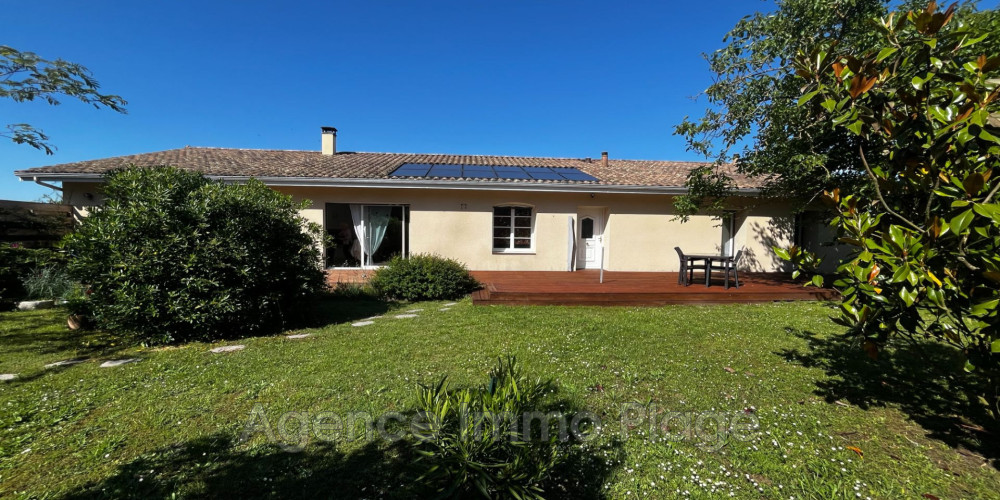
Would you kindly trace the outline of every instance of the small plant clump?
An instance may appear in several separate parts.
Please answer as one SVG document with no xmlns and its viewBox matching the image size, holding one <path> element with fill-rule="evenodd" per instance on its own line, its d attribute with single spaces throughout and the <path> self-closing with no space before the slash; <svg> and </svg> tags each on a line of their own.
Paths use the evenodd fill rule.
<svg viewBox="0 0 1000 500">
<path fill-rule="evenodd" d="M 371 288 L 380 296 L 387 299 L 414 301 L 456 299 L 476 289 L 480 286 L 463 264 L 455 260 L 432 255 L 420 254 L 408 258 L 394 257 L 389 264 L 375 272 L 370 281 Z"/>
<path fill-rule="evenodd" d="M 52 266 L 37 267 L 21 280 L 26 292 L 25 298 L 29 300 L 60 299 L 65 298 L 72 293 L 76 285 L 64 268 Z"/>
<path fill-rule="evenodd" d="M 414 441 L 414 446 L 426 471 L 419 480 L 442 497 L 457 498 L 480 496 L 487 498 L 507 497 L 523 499 L 543 497 L 542 485 L 570 452 L 567 436 L 560 436 L 555 422 L 541 419 L 539 426 L 525 426 L 524 415 L 545 415 L 543 400 L 551 384 L 524 376 L 515 357 L 500 360 L 490 373 L 486 385 L 451 391 L 445 378 L 431 386 L 421 385 L 418 394 L 418 410 L 425 419 Z"/>
<path fill-rule="evenodd" d="M 16 243 L 0 245 L 0 311 L 12 309 L 18 301 L 38 298 L 42 299 L 61 298 L 71 291 L 73 284 L 65 272 L 65 257 L 57 251 L 45 248 L 26 248 Z"/>
</svg>

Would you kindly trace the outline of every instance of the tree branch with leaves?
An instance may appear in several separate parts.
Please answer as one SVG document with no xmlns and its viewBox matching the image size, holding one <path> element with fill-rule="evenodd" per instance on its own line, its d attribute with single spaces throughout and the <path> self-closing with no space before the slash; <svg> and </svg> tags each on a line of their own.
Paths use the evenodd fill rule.
<svg viewBox="0 0 1000 500">
<path fill-rule="evenodd" d="M 1000 52 L 995 40 L 998 24 L 964 23 L 956 19 L 957 4 L 942 11 L 932 1 L 924 9 L 888 15 L 875 24 L 882 41 L 864 54 L 843 51 L 836 40 L 821 40 L 794 59 L 795 70 L 803 89 L 798 108 L 811 117 L 858 138 L 864 146 L 855 150 L 865 172 L 866 189 L 847 188 L 824 192 L 822 199 L 835 213 L 832 224 L 851 253 L 840 261 L 833 284 L 843 295 L 837 319 L 873 358 L 893 339 L 932 339 L 958 348 L 966 360 L 964 370 L 981 375 L 988 388 L 978 395 L 997 418 L 1000 414 L 1000 206 L 994 198 L 1000 187 Z M 820 285 L 824 281 L 814 273 L 820 260 L 809 252 L 795 247 L 775 250 Z"/>
<path fill-rule="evenodd" d="M 838 52 L 861 55 L 881 43 L 882 37 L 870 21 L 888 15 L 889 0 L 774 0 L 774 10 L 745 16 L 726 34 L 722 48 L 705 56 L 714 77 L 713 83 L 698 96 L 708 105 L 701 117 L 687 117 L 675 127 L 675 133 L 685 139 L 688 150 L 699 154 L 714 162 L 712 167 L 691 171 L 686 185 L 690 194 L 676 198 L 675 207 L 682 218 L 701 212 L 715 213 L 725 205 L 725 198 L 732 193 L 728 172 L 763 179 L 765 194 L 801 200 L 801 208 L 823 191 L 838 187 L 854 192 L 871 188 L 857 152 L 864 145 L 872 162 L 879 162 L 878 153 L 868 148 L 863 138 L 844 129 L 830 126 L 798 105 L 804 82 L 797 74 L 793 62 L 798 54 L 825 40 L 836 41 Z M 978 11 L 974 2 L 962 2 L 955 10 L 955 17 L 971 25 L 990 25 L 996 11 Z M 901 8 L 923 10 L 927 0 L 903 0 Z M 982 42 L 996 47 L 1000 41 L 991 39 Z M 730 162 L 733 168 L 718 168 Z"/>
<path fill-rule="evenodd" d="M 8 46 L 0 45 L 0 98 L 7 98 L 17 102 L 43 101 L 51 105 L 59 105 L 64 97 L 74 98 L 98 108 L 104 108 L 125 114 L 127 102 L 121 96 L 99 92 L 100 85 L 87 68 L 79 64 L 59 59 L 51 60 L 45 59 L 32 52 L 23 52 Z M 26 123 L 7 124 L 4 131 L 0 131 L 0 137 L 6 137 L 18 144 L 25 144 L 43 151 L 47 154 L 53 154 L 53 147 L 47 135 L 40 130 Z"/>
</svg>

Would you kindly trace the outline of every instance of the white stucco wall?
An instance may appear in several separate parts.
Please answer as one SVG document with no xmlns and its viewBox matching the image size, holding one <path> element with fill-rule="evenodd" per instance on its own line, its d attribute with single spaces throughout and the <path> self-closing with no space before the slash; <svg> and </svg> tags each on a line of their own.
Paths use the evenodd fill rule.
<svg viewBox="0 0 1000 500">
<path fill-rule="evenodd" d="M 688 222 L 675 221 L 671 197 L 664 195 L 643 195 L 416 189 L 391 189 L 275 187 L 298 200 L 309 199 L 311 204 L 302 213 L 308 220 L 323 225 L 326 203 L 401 204 L 410 206 L 409 247 L 411 253 L 433 253 L 459 260 L 474 270 L 566 270 L 568 258 L 568 217 L 576 218 L 579 207 L 605 207 L 608 215 L 605 230 L 605 268 L 614 271 L 677 271 L 679 266 L 674 246 L 679 246 L 687 253 L 719 253 L 721 249 L 721 224 L 719 219 L 703 215 L 691 217 Z M 791 245 L 793 218 L 786 203 L 734 197 L 729 203 L 736 214 L 735 248 L 746 250 L 740 269 L 770 272 L 788 270 L 770 249 L 774 245 Z M 527 204 L 534 208 L 534 252 L 529 254 L 497 254 L 492 251 L 492 212 L 494 205 Z M 99 185 L 66 183 L 63 197 L 69 204 L 79 207 L 93 206 L 101 201 Z"/>
</svg>

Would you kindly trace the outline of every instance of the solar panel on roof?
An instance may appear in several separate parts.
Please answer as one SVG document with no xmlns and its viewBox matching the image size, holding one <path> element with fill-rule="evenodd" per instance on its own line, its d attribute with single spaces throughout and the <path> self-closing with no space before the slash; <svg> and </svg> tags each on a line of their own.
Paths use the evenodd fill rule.
<svg viewBox="0 0 1000 500">
<path fill-rule="evenodd" d="M 516 168 L 512 170 L 497 170 L 497 176 L 502 179 L 530 179 L 531 177 L 525 172 L 522 169 Z"/>
<path fill-rule="evenodd" d="M 530 174 L 531 178 L 538 180 L 565 180 L 560 176 L 552 171 L 548 173 L 534 173 Z"/>
<path fill-rule="evenodd" d="M 525 170 L 533 179 L 542 180 L 564 180 L 559 174 L 548 168 L 538 167 L 526 167 Z"/>
<path fill-rule="evenodd" d="M 559 174 L 567 180 L 578 181 L 597 181 L 596 178 L 577 169 L 573 168 L 569 169 L 559 169 Z"/>
<path fill-rule="evenodd" d="M 433 166 L 427 174 L 427 177 L 462 177 L 462 169 L 460 165 L 442 165 L 438 164 Z"/>
<path fill-rule="evenodd" d="M 480 170 L 474 171 L 464 170 L 462 178 L 496 178 L 497 176 L 492 170 L 488 171 L 484 171 Z"/>
<path fill-rule="evenodd" d="M 431 167 L 431 164 L 416 164 L 411 163 L 407 164 L 404 164 L 391 173 L 390 176 L 395 177 L 422 177 L 426 175 Z"/>
<path fill-rule="evenodd" d="M 476 179 L 498 178 L 508 180 L 542 180 L 565 181 L 597 181 L 598 179 L 575 168 L 551 167 L 470 165 L 440 164 L 421 164 L 409 163 L 401 166 L 391 173 L 391 177 L 463 178 Z"/>
</svg>

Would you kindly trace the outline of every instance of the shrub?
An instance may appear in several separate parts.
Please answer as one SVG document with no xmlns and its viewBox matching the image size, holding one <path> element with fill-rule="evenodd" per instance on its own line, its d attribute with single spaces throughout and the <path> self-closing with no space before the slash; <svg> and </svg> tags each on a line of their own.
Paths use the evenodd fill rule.
<svg viewBox="0 0 1000 500">
<path fill-rule="evenodd" d="M 104 187 L 105 205 L 94 210 L 64 244 L 73 256 L 69 266 L 70 273 L 89 288 L 89 307 L 98 326 L 152 344 L 235 337 L 280 327 L 286 312 L 300 300 L 325 287 L 316 243 L 320 233 L 316 225 L 307 223 L 298 212 L 301 206 L 255 179 L 243 184 L 227 184 L 211 181 L 197 174 L 166 167 L 139 168 L 131 167 L 108 173 Z"/>
<path fill-rule="evenodd" d="M 541 485 L 557 465 L 566 458 L 567 448 L 551 425 L 544 436 L 540 427 L 526 438 L 519 424 L 524 414 L 544 414 L 542 400 L 549 387 L 549 383 L 528 379 L 521 371 L 514 357 L 499 361 L 490 374 L 487 384 L 476 388 L 449 391 L 445 378 L 433 386 L 421 386 L 418 395 L 418 410 L 423 416 L 424 425 L 418 425 L 413 445 L 426 471 L 418 480 L 436 491 L 440 497 L 464 498 L 474 495 L 481 495 L 486 498 L 508 497 L 513 498 L 541 498 L 543 491 Z"/>
<path fill-rule="evenodd" d="M 365 283 L 337 282 L 330 290 L 332 296 L 344 299 L 368 299 L 375 300 L 377 299 L 370 285 Z"/>
<path fill-rule="evenodd" d="M 466 267 L 457 261 L 432 255 L 415 255 L 408 258 L 394 257 L 389 264 L 375 272 L 370 281 L 370 285 L 378 295 L 388 299 L 412 301 L 450 299 L 458 298 L 478 288 L 479 284 L 469 273 Z"/>
<path fill-rule="evenodd" d="M 25 287 L 23 279 L 37 269 L 48 268 L 61 268 L 65 263 L 65 259 L 60 253 L 50 249 L 30 249 L 15 245 L 2 244 L 0 248 L 0 311 L 12 309 L 18 301 L 28 298 L 28 291 Z"/>
<path fill-rule="evenodd" d="M 26 298 L 30 300 L 55 299 L 65 298 L 73 291 L 75 284 L 67 272 L 63 267 L 49 266 L 37 267 L 22 279 L 22 283 L 26 293 Z"/>
</svg>

